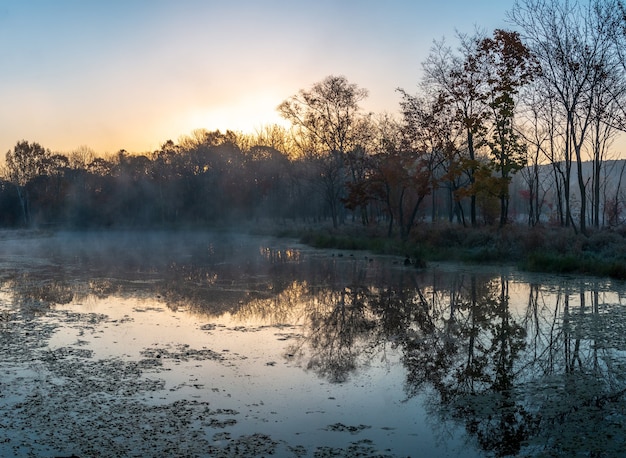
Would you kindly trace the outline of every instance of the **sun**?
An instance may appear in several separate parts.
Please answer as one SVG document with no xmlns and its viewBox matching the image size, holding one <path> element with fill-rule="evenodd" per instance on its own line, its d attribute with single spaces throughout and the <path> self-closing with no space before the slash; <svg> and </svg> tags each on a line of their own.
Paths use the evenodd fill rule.
<svg viewBox="0 0 626 458">
<path fill-rule="evenodd" d="M 224 131 L 228 130 L 251 134 L 257 132 L 264 126 L 278 124 L 286 127 L 288 123 L 278 113 L 276 109 L 281 100 L 271 95 L 262 93 L 237 98 L 225 103 L 197 107 L 188 113 L 185 123 L 190 131 L 197 129 L 217 130 Z"/>
</svg>

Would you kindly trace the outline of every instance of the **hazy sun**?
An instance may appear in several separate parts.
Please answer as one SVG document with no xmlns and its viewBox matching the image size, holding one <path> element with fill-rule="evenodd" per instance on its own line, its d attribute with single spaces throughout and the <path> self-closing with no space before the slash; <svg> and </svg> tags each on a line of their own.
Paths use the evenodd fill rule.
<svg viewBox="0 0 626 458">
<path fill-rule="evenodd" d="M 276 108 L 281 101 L 274 96 L 262 94 L 236 100 L 231 103 L 196 108 L 188 114 L 185 122 L 190 132 L 196 129 L 219 130 L 223 131 L 230 130 L 246 133 L 254 133 L 260 130 L 263 126 L 277 124 L 286 126 L 288 123 L 277 113 Z"/>
</svg>

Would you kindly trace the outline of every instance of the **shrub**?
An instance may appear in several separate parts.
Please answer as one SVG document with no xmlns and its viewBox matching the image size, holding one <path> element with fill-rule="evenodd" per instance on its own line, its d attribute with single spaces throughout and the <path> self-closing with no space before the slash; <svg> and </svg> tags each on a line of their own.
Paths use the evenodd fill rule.
<svg viewBox="0 0 626 458">
<path fill-rule="evenodd" d="M 584 241 L 582 246 L 583 250 L 600 253 L 605 252 L 614 252 L 614 249 L 624 244 L 624 238 L 612 231 L 599 231 L 593 233 Z"/>
<path fill-rule="evenodd" d="M 526 270 L 540 272 L 570 273 L 578 271 L 581 267 L 581 264 L 575 255 L 560 255 L 560 254 L 544 252 L 545 253 L 536 252 L 529 255 L 523 266 Z"/>
</svg>

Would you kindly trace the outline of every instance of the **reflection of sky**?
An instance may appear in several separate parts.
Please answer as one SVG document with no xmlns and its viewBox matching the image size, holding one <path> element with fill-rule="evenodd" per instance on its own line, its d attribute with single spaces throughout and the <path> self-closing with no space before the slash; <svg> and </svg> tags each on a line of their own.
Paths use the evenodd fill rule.
<svg viewBox="0 0 626 458">
<path fill-rule="evenodd" d="M 80 347 L 94 351 L 93 358 L 118 358 L 140 360 L 142 349 L 164 349 L 175 352 L 179 344 L 187 344 L 192 349 L 210 349 L 225 357 L 224 361 L 163 361 L 166 371 L 155 374 L 148 371 L 145 377 L 166 379 L 165 392 L 153 395 L 158 403 L 182 398 L 209 401 L 212 408 L 238 410 L 237 424 L 226 429 L 235 436 L 260 432 L 287 441 L 290 445 L 347 447 L 350 443 L 366 438 L 372 440 L 381 452 L 388 448 L 399 456 L 408 456 L 419 450 L 427 456 L 469 456 L 459 439 L 446 438 L 445 449 L 433 433 L 433 424 L 422 408 L 423 398 L 418 396 L 407 401 L 403 391 L 405 371 L 398 363 L 399 353 L 388 348 L 373 355 L 368 365 L 359 369 L 343 384 L 333 384 L 283 358 L 287 347 L 302 330 L 299 326 L 268 326 L 264 320 L 256 323 L 247 318 L 245 327 L 235 318 L 228 315 L 207 320 L 184 311 L 172 312 L 156 300 L 111 297 L 101 300 L 91 300 L 87 311 L 79 303 L 55 307 L 56 311 L 83 312 L 108 315 L 100 324 L 89 325 L 84 321 L 59 329 L 50 342 L 52 348 L 73 345 L 80 340 L 87 343 Z M 358 433 L 328 431 L 326 427 L 338 423 L 351 426 L 365 425 L 369 427 Z M 214 325 L 208 330 L 200 330 L 201 325 Z M 458 431 L 447 431 L 458 437 Z M 80 336 L 80 327 L 87 328 Z"/>
</svg>

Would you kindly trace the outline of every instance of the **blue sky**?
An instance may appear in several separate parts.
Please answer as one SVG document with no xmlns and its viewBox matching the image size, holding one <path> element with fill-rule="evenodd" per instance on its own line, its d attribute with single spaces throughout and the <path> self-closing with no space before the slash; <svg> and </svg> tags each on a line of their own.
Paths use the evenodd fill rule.
<svg viewBox="0 0 626 458">
<path fill-rule="evenodd" d="M 515 0 L 438 1 L 414 0 L 399 1 L 341 0 L 293 1 L 95 0 L 0 0 L 0 147 L 6 152 L 19 140 L 36 141 L 56 152 L 69 152 L 84 144 L 102 154 L 124 149 L 133 152 L 152 151 L 169 138 L 175 140 L 197 128 L 250 131 L 280 120 L 275 109 L 282 100 L 331 74 L 343 76 L 370 92 L 362 106 L 369 111 L 395 113 L 398 108 L 397 86 L 413 93 L 421 76 L 421 64 L 434 40 L 444 37 L 453 44 L 456 31 L 471 33 L 477 26 L 487 31 L 508 27 L 504 16 Z"/>
</svg>

